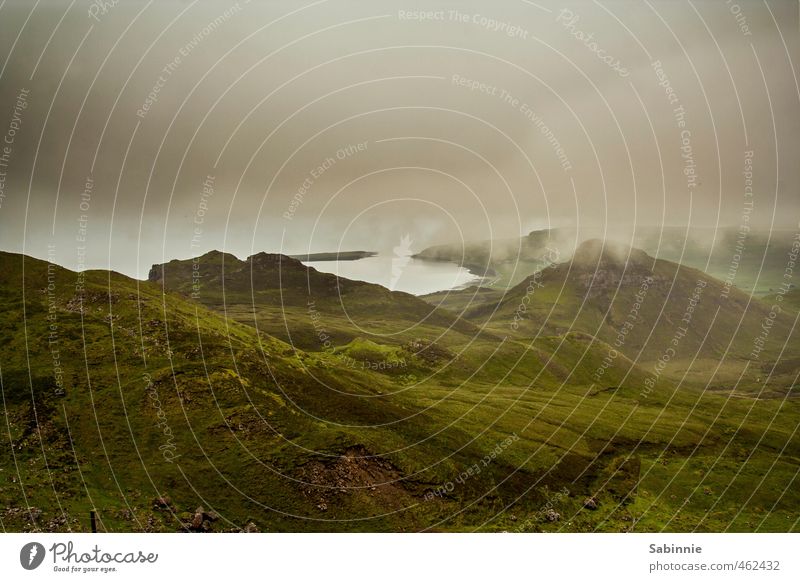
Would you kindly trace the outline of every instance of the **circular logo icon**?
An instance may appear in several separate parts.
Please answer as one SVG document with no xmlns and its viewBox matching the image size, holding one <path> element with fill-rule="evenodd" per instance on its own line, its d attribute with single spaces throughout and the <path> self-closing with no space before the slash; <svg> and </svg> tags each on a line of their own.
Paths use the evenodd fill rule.
<svg viewBox="0 0 800 582">
<path fill-rule="evenodd" d="M 23 568 L 27 570 L 33 570 L 40 566 L 45 557 L 45 549 L 43 545 L 37 542 L 30 542 L 23 546 L 20 552 L 20 562 Z"/>
</svg>

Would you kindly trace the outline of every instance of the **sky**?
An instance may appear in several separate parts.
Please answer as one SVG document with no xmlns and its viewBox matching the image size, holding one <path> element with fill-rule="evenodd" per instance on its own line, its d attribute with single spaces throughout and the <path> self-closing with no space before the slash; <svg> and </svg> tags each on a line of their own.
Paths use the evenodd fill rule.
<svg viewBox="0 0 800 582">
<path fill-rule="evenodd" d="M 388 251 L 406 239 L 415 253 L 432 244 L 518 236 L 534 229 L 565 226 L 617 235 L 638 226 L 798 228 L 800 202 L 800 120 L 798 5 L 796 1 L 499 2 L 384 1 L 123 1 L 116 2 L 6 0 L 0 12 L 0 249 L 50 259 L 71 269 L 108 268 L 143 279 L 152 264 L 218 249 L 243 257 L 262 251 L 292 253 L 344 250 Z"/>
</svg>

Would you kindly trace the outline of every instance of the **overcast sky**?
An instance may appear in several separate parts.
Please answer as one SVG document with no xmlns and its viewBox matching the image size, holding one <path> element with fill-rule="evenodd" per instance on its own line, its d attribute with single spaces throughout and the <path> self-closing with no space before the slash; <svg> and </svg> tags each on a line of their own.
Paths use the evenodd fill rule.
<svg viewBox="0 0 800 582">
<path fill-rule="evenodd" d="M 797 228 L 800 199 L 800 97 L 798 90 L 798 4 L 795 0 L 763 2 L 455 2 L 321 1 L 315 2 L 129 1 L 102 9 L 102 1 L 6 1 L 0 9 L 0 150 L 0 249 L 45 257 L 53 244 L 52 259 L 68 267 L 104 267 L 144 278 L 151 264 L 220 248 L 242 257 L 261 251 L 386 250 L 408 233 L 414 251 L 439 242 L 512 236 L 549 226 L 590 226 L 620 233 L 632 225 L 740 225 L 746 202 L 753 200 L 752 221 L 766 227 Z M 752 198 L 744 173 L 752 167 Z"/>
</svg>

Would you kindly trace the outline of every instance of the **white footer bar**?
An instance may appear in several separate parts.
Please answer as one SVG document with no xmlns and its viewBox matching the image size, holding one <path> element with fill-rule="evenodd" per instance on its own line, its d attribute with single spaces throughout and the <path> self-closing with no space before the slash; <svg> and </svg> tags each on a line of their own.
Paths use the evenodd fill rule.
<svg viewBox="0 0 800 582">
<path fill-rule="evenodd" d="M 237 580 L 239 576 L 258 574 L 258 580 L 392 581 L 427 580 L 576 580 L 581 579 L 640 580 L 800 580 L 799 534 L 71 534 L 30 534 L 0 534 L 0 572 L 3 580 L 146 580 L 152 576 L 154 580 Z"/>
</svg>

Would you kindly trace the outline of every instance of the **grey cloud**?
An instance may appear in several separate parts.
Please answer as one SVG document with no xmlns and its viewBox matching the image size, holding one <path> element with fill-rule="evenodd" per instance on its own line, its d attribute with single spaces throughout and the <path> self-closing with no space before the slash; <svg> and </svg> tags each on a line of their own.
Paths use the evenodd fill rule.
<svg viewBox="0 0 800 582">
<path fill-rule="evenodd" d="M 551 12 L 524 2 L 321 2 L 299 6 L 293 2 L 241 2 L 122 2 L 92 20 L 89 1 L 75 4 L 52 34 L 70 3 L 44 1 L 32 12 L 29 2 L 6 2 L 0 12 L 0 59 L 7 61 L 0 86 L 0 129 L 6 132 L 21 87 L 31 92 L 9 163 L 0 215 L 0 248 L 45 256 L 47 243 L 56 243 L 58 261 L 75 268 L 78 221 L 84 214 L 88 223 L 87 266 L 103 266 L 144 277 L 151 263 L 222 247 L 241 256 L 262 250 L 315 251 L 336 248 L 390 248 L 403 233 L 410 233 L 419 247 L 453 240 L 515 235 L 545 225 L 575 225 L 614 230 L 636 224 L 737 225 L 742 209 L 744 151 L 754 150 L 755 222 L 764 226 L 796 225 L 798 210 L 800 116 L 796 78 L 789 57 L 798 57 L 797 3 L 740 1 L 739 20 L 728 4 L 715 2 L 633 4 L 625 2 L 536 3 Z M 699 185 L 690 193 L 681 156 L 681 131 L 651 62 L 659 60 L 685 111 Z M 399 11 L 443 13 L 445 18 L 422 21 L 399 18 Z M 598 51 L 619 61 L 629 73 L 626 77 L 603 62 Z M 88 175 L 94 179 L 89 209 L 80 209 Z M 337 150 L 366 141 L 364 150 L 337 158 Z M 203 198 L 203 182 L 213 175 L 214 194 Z M 579 20 L 557 17 L 565 7 Z M 453 78 L 477 82 L 473 91 Z"/>
</svg>

